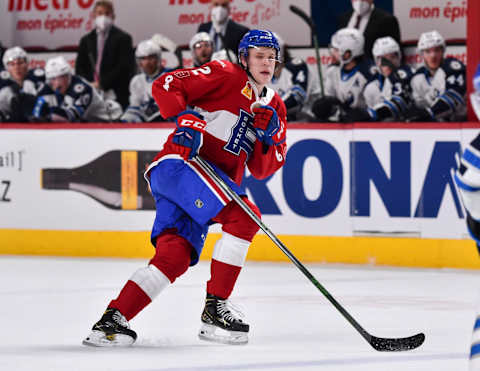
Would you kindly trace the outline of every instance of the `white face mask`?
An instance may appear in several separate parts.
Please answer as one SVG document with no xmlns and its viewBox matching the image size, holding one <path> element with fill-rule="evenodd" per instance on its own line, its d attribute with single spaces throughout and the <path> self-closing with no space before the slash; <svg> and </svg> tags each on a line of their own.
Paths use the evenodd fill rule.
<svg viewBox="0 0 480 371">
<path fill-rule="evenodd" d="M 228 16 L 228 9 L 222 6 L 216 6 L 212 8 L 211 13 L 211 18 L 214 25 L 218 25 L 222 24 L 227 20 Z"/>
<path fill-rule="evenodd" d="M 113 24 L 113 20 L 111 17 L 103 15 L 102 15 L 95 17 L 95 24 L 97 29 L 101 31 L 105 31 L 107 28 Z"/>
<path fill-rule="evenodd" d="M 366 14 L 370 9 L 371 8 L 371 4 L 367 1 L 361 0 L 355 0 L 357 1 L 352 1 L 352 6 L 356 13 L 357 13 L 362 16 Z"/>
</svg>

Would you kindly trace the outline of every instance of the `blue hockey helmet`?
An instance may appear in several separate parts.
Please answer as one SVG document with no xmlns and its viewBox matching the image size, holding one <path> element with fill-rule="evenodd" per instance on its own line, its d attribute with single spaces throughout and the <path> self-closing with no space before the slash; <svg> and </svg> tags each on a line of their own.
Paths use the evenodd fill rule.
<svg viewBox="0 0 480 371">
<path fill-rule="evenodd" d="M 248 48 L 256 48 L 263 47 L 272 48 L 276 50 L 276 59 L 279 60 L 280 48 L 279 43 L 273 32 L 266 30 L 254 29 L 249 31 L 244 35 L 239 44 L 238 51 L 238 59 L 240 63 L 242 54 L 246 58 L 248 55 Z"/>
</svg>

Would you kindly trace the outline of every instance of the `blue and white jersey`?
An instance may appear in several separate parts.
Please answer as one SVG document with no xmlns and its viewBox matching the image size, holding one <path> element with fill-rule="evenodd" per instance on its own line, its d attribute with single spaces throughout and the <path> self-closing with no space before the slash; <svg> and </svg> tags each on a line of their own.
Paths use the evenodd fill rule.
<svg viewBox="0 0 480 371">
<path fill-rule="evenodd" d="M 307 64 L 300 58 L 294 58 L 284 65 L 278 77 L 274 76 L 271 82 L 268 86 L 278 93 L 284 102 L 287 109 L 287 121 L 296 121 L 299 112 L 307 110 L 308 108 L 307 104 L 312 96 L 314 94 L 319 91 L 319 80 L 310 74 Z"/>
<path fill-rule="evenodd" d="M 131 79 L 129 87 L 130 92 L 129 103 L 128 107 L 120 119 L 126 122 L 144 122 L 163 121 L 159 112 L 158 106 L 152 96 L 152 85 L 154 81 L 164 73 L 172 71 L 169 69 L 163 69 L 162 71 L 152 76 L 142 73 L 136 75 Z"/>
<path fill-rule="evenodd" d="M 342 67 L 336 65 L 332 65 L 327 68 L 325 88 L 325 95 L 338 98 L 347 108 L 367 108 L 367 107 L 363 93 L 366 85 L 372 78 L 376 72 L 376 67 L 368 60 L 363 60 L 351 70 L 347 71 Z"/>
<path fill-rule="evenodd" d="M 366 86 L 364 92 L 365 101 L 369 109 L 377 111 L 383 107 L 388 108 L 391 113 L 390 119 L 401 119 L 403 114 L 410 105 L 412 100 L 411 96 L 410 85 L 411 79 L 414 73 L 411 67 L 405 65 L 392 72 L 387 78 L 378 71 Z"/>
<path fill-rule="evenodd" d="M 12 112 L 12 99 L 21 95 L 29 95 L 33 98 L 37 93 L 45 84 L 45 74 L 43 69 L 38 68 L 29 70 L 27 75 L 21 86 L 14 80 L 11 77 L 8 71 L 4 70 L 0 72 L 0 110 L 4 117 L 13 119 L 13 116 L 18 116 L 18 112 L 16 113 Z M 25 112 L 23 116 L 27 117 L 31 112 Z M 29 109 L 26 107 L 20 107 L 20 109 Z M 31 111 L 31 106 L 29 110 Z"/>
<path fill-rule="evenodd" d="M 38 92 L 37 99 L 33 113 L 33 116 L 40 118 L 49 116 L 54 113 L 63 117 L 70 122 L 106 122 L 118 119 L 120 107 L 117 102 L 103 100 L 99 94 L 89 83 L 79 76 L 73 75 L 71 78 L 71 82 L 64 96 L 55 91 L 47 84 Z"/>
<path fill-rule="evenodd" d="M 464 64 L 455 58 L 446 58 L 432 76 L 429 69 L 425 66 L 420 67 L 416 72 L 411 81 L 412 95 L 416 105 L 423 108 L 428 108 L 432 110 L 436 120 L 444 121 L 453 121 L 464 120 L 466 117 L 466 105 L 465 101 L 466 87 L 466 73 Z"/>
</svg>

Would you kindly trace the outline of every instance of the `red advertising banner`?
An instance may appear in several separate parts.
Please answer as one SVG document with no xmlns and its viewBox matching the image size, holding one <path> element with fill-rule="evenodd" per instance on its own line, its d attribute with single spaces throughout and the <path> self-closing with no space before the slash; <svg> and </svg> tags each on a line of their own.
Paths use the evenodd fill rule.
<svg viewBox="0 0 480 371">
<path fill-rule="evenodd" d="M 467 0 L 394 0 L 394 13 L 400 22 L 402 42 L 416 42 L 420 34 L 427 31 L 436 30 L 440 32 L 446 40 L 466 40 Z"/>
<path fill-rule="evenodd" d="M 29 48 L 43 48 L 51 50 L 68 47 L 75 47 L 83 35 L 91 30 L 93 25 L 91 13 L 95 0 L 2 0 L 0 4 L 0 40 L 4 46 L 18 45 Z M 135 45 L 157 33 L 163 34 L 179 45 L 186 45 L 197 29 L 200 23 L 209 21 L 209 8 L 207 0 L 116 0 L 114 3 L 116 15 L 115 24 L 131 34 Z M 279 33 L 289 45 L 310 45 L 310 33 L 307 25 L 288 9 L 293 4 L 310 13 L 310 0 L 232 0 L 231 11 L 231 19 L 252 28 L 267 28 Z"/>
</svg>

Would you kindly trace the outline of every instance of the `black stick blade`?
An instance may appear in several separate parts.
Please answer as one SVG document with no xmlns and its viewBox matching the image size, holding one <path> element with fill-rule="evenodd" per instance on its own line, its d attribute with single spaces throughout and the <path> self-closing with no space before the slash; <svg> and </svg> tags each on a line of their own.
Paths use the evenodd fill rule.
<svg viewBox="0 0 480 371">
<path fill-rule="evenodd" d="M 290 5 L 289 8 L 292 12 L 296 14 L 304 20 L 309 26 L 312 30 L 315 30 L 315 25 L 312 18 L 307 15 L 303 10 L 294 5 Z"/>
<path fill-rule="evenodd" d="M 371 336 L 370 344 L 375 350 L 380 351 L 406 351 L 415 349 L 422 345 L 425 340 L 425 336 L 422 332 L 413 336 L 405 338 L 382 338 Z"/>
</svg>

